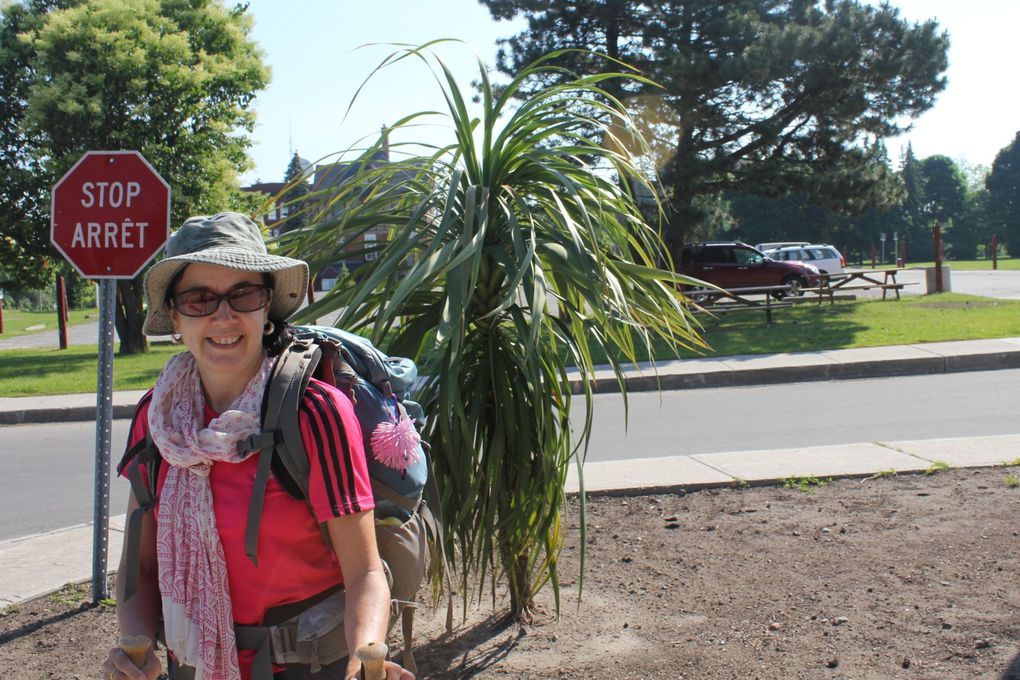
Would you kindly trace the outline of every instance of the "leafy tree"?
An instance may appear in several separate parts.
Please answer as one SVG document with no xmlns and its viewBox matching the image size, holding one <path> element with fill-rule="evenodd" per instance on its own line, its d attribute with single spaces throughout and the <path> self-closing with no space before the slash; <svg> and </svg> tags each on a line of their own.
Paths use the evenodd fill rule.
<svg viewBox="0 0 1020 680">
<path fill-rule="evenodd" d="M 22 158 L 0 172 L 11 174 L 34 171 L 34 181 L 21 191 L 22 200 L 37 201 L 87 149 L 138 149 L 172 187 L 172 222 L 177 225 L 190 214 L 221 209 L 239 202 L 238 174 L 249 165 L 246 152 L 254 119 L 250 109 L 255 93 L 266 84 L 268 75 L 255 44 L 248 37 L 252 21 L 240 10 L 228 10 L 220 0 L 65 0 L 61 2 L 31 1 L 6 8 L 0 36 L 16 35 L 11 51 L 0 52 L 0 70 L 11 78 L 0 99 L 16 117 L 5 124 L 17 126 L 29 141 Z M 119 281 L 117 325 L 123 355 L 145 350 L 141 279 Z M 46 221 L 33 221 L 34 228 L 46 233 Z"/>
<path fill-rule="evenodd" d="M 49 243 L 47 202 L 49 186 L 39 178 L 46 177 L 38 156 L 33 153 L 34 141 L 21 124 L 24 118 L 29 84 L 27 77 L 33 52 L 17 37 L 21 33 L 37 27 L 41 21 L 41 15 L 52 3 L 33 2 L 29 5 L 11 4 L 1 9 L 0 24 L 0 285 L 10 289 L 39 289 L 52 283 L 55 267 L 61 260 Z"/>
<path fill-rule="evenodd" d="M 543 53 L 559 48 L 587 48 L 623 61 L 662 87 L 644 81 L 621 83 L 611 90 L 654 135 L 661 154 L 657 159 L 670 207 L 667 237 L 674 243 L 684 239 L 701 216 L 694 198 L 724 191 L 772 196 L 799 190 L 814 202 L 857 213 L 873 204 L 868 192 L 879 173 L 869 144 L 904 131 L 903 119 L 927 110 L 945 85 L 948 39 L 934 21 L 910 25 L 888 3 L 875 6 L 852 0 L 832 0 L 821 5 L 813 0 L 693 0 L 653 3 L 630 0 L 552 0 L 481 0 L 498 20 L 524 15 L 528 29 L 503 41 L 496 60 L 499 71 L 511 75 Z M 555 62 L 573 72 L 592 74 L 622 68 L 587 52 L 562 52 Z M 516 92 L 524 100 L 548 85 L 570 76 L 552 71 L 535 75 Z"/>
<path fill-rule="evenodd" d="M 311 254 L 313 270 L 336 260 L 368 230 L 385 224 L 392 228 L 377 257 L 300 314 L 304 320 L 338 311 L 338 326 L 363 329 L 391 352 L 418 358 L 427 378 L 419 394 L 428 411 L 426 434 L 431 440 L 450 549 L 459 548 L 465 588 L 471 571 L 493 576 L 507 576 L 513 615 L 526 617 L 541 586 L 550 581 L 559 602 L 557 561 L 563 538 L 564 482 L 572 459 L 580 466 L 591 426 L 593 355 L 602 349 L 622 381 L 621 361 L 632 361 L 658 337 L 674 348 L 699 342 L 676 283 L 687 280 L 655 267 L 665 248 L 655 229 L 645 222 L 630 187 L 633 180 L 647 197 L 655 192 L 627 159 L 591 138 L 585 108 L 601 108 L 612 117 L 625 121 L 625 112 L 602 102 L 601 78 L 572 79 L 535 93 L 514 113 L 511 102 L 525 83 L 556 73 L 546 61 L 522 68 L 520 77 L 496 94 L 481 63 L 481 117 L 471 120 L 462 90 L 440 62 L 437 68 L 455 138 L 433 155 L 375 163 L 382 140 L 359 159 L 339 187 L 321 198 L 320 221 L 280 237 L 281 252 Z M 588 416 L 577 434 L 571 428 L 571 365 L 577 365 Z M 614 170 L 619 182 L 581 162 L 586 157 Z M 389 62 L 417 55 L 431 64 L 428 54 L 412 50 L 392 56 Z M 553 148 L 545 142 L 554 134 L 564 142 Z M 419 115 L 402 121 L 411 133 Z"/>
<path fill-rule="evenodd" d="M 988 213 L 995 228 L 1004 238 L 1013 257 L 1020 253 L 1020 131 L 1011 143 L 999 151 L 986 180 L 988 194 Z"/>
<path fill-rule="evenodd" d="M 946 246 L 946 254 L 961 260 L 963 255 L 955 249 L 958 244 L 963 251 L 976 249 L 976 237 L 972 230 L 977 226 L 972 222 L 962 222 L 967 206 L 967 192 L 963 175 L 953 160 L 943 155 L 933 155 L 925 158 L 921 163 L 921 174 L 924 184 L 924 193 L 926 200 L 926 211 L 929 219 L 940 224 Z"/>
</svg>

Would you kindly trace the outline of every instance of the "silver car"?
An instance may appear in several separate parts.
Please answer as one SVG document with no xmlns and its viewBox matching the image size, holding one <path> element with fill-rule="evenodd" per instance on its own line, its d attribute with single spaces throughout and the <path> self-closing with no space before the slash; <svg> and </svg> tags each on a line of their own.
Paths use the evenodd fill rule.
<svg viewBox="0 0 1020 680">
<path fill-rule="evenodd" d="M 835 247 L 825 244 L 813 244 L 774 249 L 763 252 L 771 259 L 778 261 L 798 261 L 812 265 L 818 269 L 820 273 L 827 274 L 832 278 L 838 278 L 846 274 L 846 260 Z"/>
</svg>

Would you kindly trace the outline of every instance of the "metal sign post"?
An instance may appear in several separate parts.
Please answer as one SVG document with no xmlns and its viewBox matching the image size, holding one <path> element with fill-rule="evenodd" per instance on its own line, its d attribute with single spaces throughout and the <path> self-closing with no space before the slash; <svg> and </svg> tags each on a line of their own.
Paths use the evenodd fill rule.
<svg viewBox="0 0 1020 680">
<path fill-rule="evenodd" d="M 113 373 L 114 327 L 117 281 L 113 279 L 103 279 L 100 284 L 100 307 L 96 439 L 94 495 L 94 537 L 92 589 L 95 602 L 109 597 L 107 585 L 109 508 Z"/>
</svg>

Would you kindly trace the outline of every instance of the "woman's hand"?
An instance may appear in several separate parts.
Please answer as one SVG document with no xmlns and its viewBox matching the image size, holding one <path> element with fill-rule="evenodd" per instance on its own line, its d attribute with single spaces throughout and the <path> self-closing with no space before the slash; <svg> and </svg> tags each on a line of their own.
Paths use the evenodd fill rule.
<svg viewBox="0 0 1020 680">
<path fill-rule="evenodd" d="M 147 652 L 144 667 L 139 669 L 119 646 L 109 650 L 107 658 L 103 664 L 103 680 L 155 680 L 162 672 L 162 665 L 154 650 L 150 648 Z M 397 675 L 393 677 L 403 680 L 402 676 Z"/>
<path fill-rule="evenodd" d="M 384 662 L 385 680 L 415 680 L 415 676 L 411 672 L 404 669 L 397 663 L 387 661 Z M 352 659 L 347 671 L 346 680 L 360 680 L 361 676 L 361 664 L 355 660 Z"/>
</svg>

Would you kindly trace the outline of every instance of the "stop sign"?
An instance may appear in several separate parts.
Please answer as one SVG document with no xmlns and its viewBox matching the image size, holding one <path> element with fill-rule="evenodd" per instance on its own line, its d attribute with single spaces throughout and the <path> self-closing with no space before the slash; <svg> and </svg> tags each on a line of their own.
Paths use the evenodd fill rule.
<svg viewBox="0 0 1020 680">
<path fill-rule="evenodd" d="M 113 278 L 134 278 L 164 245 L 168 237 L 170 214 L 170 187 L 137 151 L 89 151 L 53 187 L 51 199 L 51 242 L 83 276 L 94 279 Z"/>
</svg>

